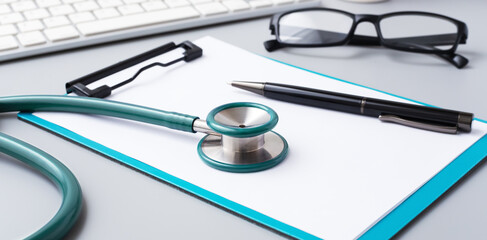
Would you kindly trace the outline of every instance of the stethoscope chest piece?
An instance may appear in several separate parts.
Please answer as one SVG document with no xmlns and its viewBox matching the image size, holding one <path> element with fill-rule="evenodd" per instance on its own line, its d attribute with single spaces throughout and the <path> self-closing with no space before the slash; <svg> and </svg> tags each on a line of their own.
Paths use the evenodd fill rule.
<svg viewBox="0 0 487 240">
<path fill-rule="evenodd" d="M 278 123 L 278 116 L 271 108 L 257 103 L 230 103 L 216 108 L 209 113 L 206 121 L 209 127 L 217 133 L 222 135 L 208 135 L 201 140 L 198 145 L 198 153 L 205 163 L 214 168 L 225 171 L 234 172 L 252 172 L 264 170 L 272 167 L 278 164 L 286 157 L 288 149 L 288 144 L 284 138 L 271 130 Z"/>
</svg>

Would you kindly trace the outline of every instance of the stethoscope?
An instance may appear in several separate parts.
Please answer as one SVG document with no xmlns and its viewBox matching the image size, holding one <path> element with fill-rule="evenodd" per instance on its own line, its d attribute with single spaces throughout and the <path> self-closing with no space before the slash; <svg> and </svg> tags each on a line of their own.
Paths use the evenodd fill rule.
<svg viewBox="0 0 487 240">
<path fill-rule="evenodd" d="M 223 171 L 243 173 L 265 170 L 278 164 L 286 157 L 288 150 L 288 144 L 282 136 L 272 131 L 278 121 L 278 117 L 275 111 L 264 105 L 255 103 L 241 102 L 225 104 L 214 109 L 208 114 L 206 121 L 194 116 L 161 110 L 125 103 L 86 97 L 56 96 L 39 96 L 16 96 L 0 98 L 0 112 L 9 112 L 16 111 L 31 112 L 35 111 L 68 112 L 103 115 L 133 120 L 163 126 L 174 129 L 193 133 L 200 132 L 208 134 L 200 140 L 197 149 L 198 154 L 205 164 Z M 58 239 L 63 237 L 75 223 L 81 211 L 82 201 L 82 195 L 80 186 L 76 178 L 69 169 L 53 157 L 39 149 L 31 145 L 0 132 L 0 151 L 29 165 L 38 170 L 56 184 L 63 195 L 62 205 L 54 217 L 43 227 L 31 235 L 26 239 Z"/>
</svg>

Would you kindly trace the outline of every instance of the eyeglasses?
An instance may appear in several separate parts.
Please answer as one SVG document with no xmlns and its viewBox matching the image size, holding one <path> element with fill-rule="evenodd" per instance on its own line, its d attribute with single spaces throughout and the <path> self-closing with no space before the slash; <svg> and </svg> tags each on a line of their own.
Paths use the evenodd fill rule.
<svg viewBox="0 0 487 240">
<path fill-rule="evenodd" d="M 306 8 L 277 14 L 272 17 L 270 25 L 271 34 L 276 36 L 276 40 L 269 40 L 264 43 L 265 48 L 270 52 L 285 47 L 323 47 L 349 44 L 356 45 L 375 45 L 403 51 L 434 54 L 446 60 L 458 68 L 462 68 L 468 63 L 468 59 L 455 53 L 459 44 L 465 44 L 467 39 L 468 31 L 466 24 L 462 22 L 446 16 L 424 12 L 398 12 L 381 15 L 354 14 L 339 10 L 323 8 Z M 377 37 L 373 36 L 355 35 L 354 31 L 360 22 L 369 22 L 373 23 L 377 32 Z"/>
</svg>

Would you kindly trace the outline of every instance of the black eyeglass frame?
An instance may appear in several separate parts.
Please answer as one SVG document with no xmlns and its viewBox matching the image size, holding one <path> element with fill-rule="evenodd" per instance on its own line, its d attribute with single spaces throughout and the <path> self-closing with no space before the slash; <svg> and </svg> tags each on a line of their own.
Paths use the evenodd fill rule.
<svg viewBox="0 0 487 240">
<path fill-rule="evenodd" d="M 461 68 L 468 64 L 468 59 L 455 53 L 459 44 L 465 44 L 468 36 L 468 29 L 465 23 L 447 16 L 433 13 L 417 11 L 408 11 L 394 12 L 380 15 L 366 14 L 355 14 L 336 9 L 314 7 L 316 8 L 304 8 L 276 14 L 272 16 L 270 23 L 271 34 L 276 36 L 276 40 L 269 40 L 264 43 L 265 48 L 270 52 L 285 47 L 320 47 L 339 46 L 349 44 L 356 45 L 382 46 L 401 51 L 421 53 L 428 53 L 437 55 L 451 63 L 458 68 Z M 432 48 L 427 49 L 400 47 L 394 44 L 390 44 L 388 40 L 384 38 L 380 27 L 381 20 L 391 17 L 403 15 L 414 15 L 434 17 L 448 21 L 454 24 L 457 28 L 457 36 L 451 48 L 445 49 Z M 291 14 L 305 11 L 329 11 L 339 13 L 350 17 L 353 21 L 347 36 L 341 41 L 330 43 L 308 44 L 301 44 L 287 43 L 280 39 L 279 27 L 279 23 L 282 17 Z M 354 34 L 358 24 L 364 22 L 369 22 L 373 24 L 377 33 L 377 37 L 371 36 L 356 35 Z"/>
</svg>

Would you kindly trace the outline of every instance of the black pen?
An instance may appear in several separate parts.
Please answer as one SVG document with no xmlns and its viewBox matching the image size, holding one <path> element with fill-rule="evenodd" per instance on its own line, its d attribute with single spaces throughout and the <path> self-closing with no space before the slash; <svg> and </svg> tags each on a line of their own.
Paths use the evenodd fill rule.
<svg viewBox="0 0 487 240">
<path fill-rule="evenodd" d="M 404 125 L 417 128 L 445 133 L 470 132 L 473 118 L 473 114 L 469 113 L 404 103 L 352 95 L 334 92 L 289 85 L 274 83 L 246 82 L 240 81 L 235 81 L 230 84 L 235 87 L 250 91 L 264 96 L 268 98 L 322 108 L 364 115 L 374 117 L 378 117 L 381 121 L 398 123 Z"/>
</svg>

